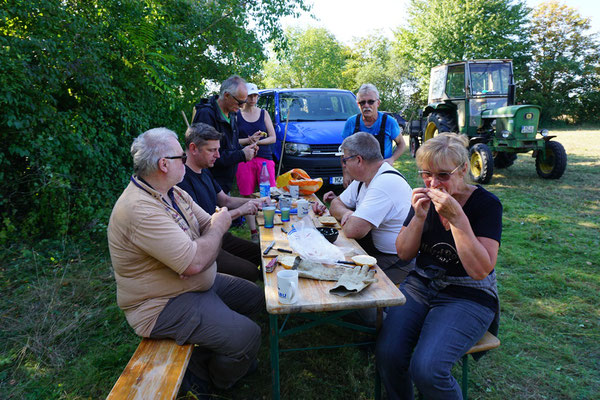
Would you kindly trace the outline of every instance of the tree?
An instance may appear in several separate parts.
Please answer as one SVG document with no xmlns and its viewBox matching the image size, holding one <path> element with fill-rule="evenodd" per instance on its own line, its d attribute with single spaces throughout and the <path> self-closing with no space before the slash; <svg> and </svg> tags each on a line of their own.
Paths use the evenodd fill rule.
<svg viewBox="0 0 600 400">
<path fill-rule="evenodd" d="M 264 76 L 263 83 L 265 87 L 313 87 L 336 88 L 343 87 L 344 78 L 342 74 L 346 60 L 343 47 L 330 32 L 322 28 L 309 28 L 305 30 L 293 28 L 286 31 L 286 36 L 289 49 L 276 49 L 264 66 L 263 72 Z"/>
<path fill-rule="evenodd" d="M 308 9 L 301 0 L 282 1 L 198 0 L 5 0 L 0 10 L 0 110 L 0 222 L 0 242 L 6 241 L 9 233 L 19 230 L 31 237 L 59 237 L 73 231 L 103 230 L 114 202 L 126 183 L 131 167 L 129 148 L 135 136 L 152 127 L 163 126 L 182 131 L 184 126 L 179 110 L 191 110 L 193 103 L 206 94 L 205 81 L 219 81 L 234 72 L 246 75 L 258 70 L 266 56 L 263 49 L 266 42 L 285 44 L 279 18 Z M 247 29 L 251 22 L 256 25 L 256 29 Z"/>
<path fill-rule="evenodd" d="M 514 58 L 517 71 L 524 61 L 526 42 L 526 18 L 528 11 L 522 0 L 410 0 L 406 25 L 397 30 L 395 34 L 394 52 L 395 62 L 406 66 L 416 81 L 420 102 L 424 103 L 427 97 L 430 69 L 434 66 L 442 63 L 475 58 Z"/>
<path fill-rule="evenodd" d="M 401 68 L 392 62 L 392 44 L 390 40 L 378 33 L 373 35 L 357 40 L 350 49 L 347 63 L 343 74 L 350 89 L 356 91 L 363 83 L 372 83 L 377 87 L 380 93 L 381 105 L 381 110 L 399 111 L 406 102 L 406 96 L 402 86 L 406 79 Z"/>
<path fill-rule="evenodd" d="M 583 17 L 574 9 L 555 1 L 551 1 L 540 5 L 533 13 L 531 36 L 533 46 L 531 62 L 529 64 L 530 78 L 525 80 L 522 100 L 542 106 L 542 118 L 544 122 L 563 116 L 568 116 L 575 122 L 590 119 L 600 120 L 600 109 L 597 103 L 600 81 L 598 71 L 600 67 L 599 45 L 595 34 L 586 34 L 590 27 L 590 19 Z"/>
</svg>

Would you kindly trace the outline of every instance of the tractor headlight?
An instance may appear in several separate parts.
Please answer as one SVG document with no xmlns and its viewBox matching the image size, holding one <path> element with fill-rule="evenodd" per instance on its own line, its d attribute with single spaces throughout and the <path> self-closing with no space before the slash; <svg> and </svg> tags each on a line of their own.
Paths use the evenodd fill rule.
<svg viewBox="0 0 600 400">
<path fill-rule="evenodd" d="M 544 137 L 548 136 L 549 135 L 549 131 L 546 129 L 542 129 L 539 133 Z"/>
<path fill-rule="evenodd" d="M 295 143 L 286 143 L 285 146 L 285 153 L 291 155 L 299 155 L 302 153 L 306 152 L 310 153 L 311 151 L 310 146 L 307 144 Z"/>
<path fill-rule="evenodd" d="M 510 135 L 510 131 L 506 130 L 502 130 L 501 133 L 502 137 L 504 138 L 508 138 Z"/>
</svg>

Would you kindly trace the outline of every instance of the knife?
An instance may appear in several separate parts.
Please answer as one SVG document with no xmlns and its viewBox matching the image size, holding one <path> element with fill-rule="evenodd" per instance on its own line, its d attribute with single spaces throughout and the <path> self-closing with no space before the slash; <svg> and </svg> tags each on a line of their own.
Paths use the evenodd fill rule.
<svg viewBox="0 0 600 400">
<path fill-rule="evenodd" d="M 357 265 L 355 262 L 351 261 L 346 261 L 338 260 L 340 261 L 336 261 L 336 263 L 350 265 L 354 266 Z"/>
<path fill-rule="evenodd" d="M 272 249 L 275 244 L 275 240 L 271 242 L 268 246 L 263 252 L 264 255 L 268 254 L 271 249 Z"/>
<path fill-rule="evenodd" d="M 294 251 L 282 248 L 278 248 L 275 250 L 282 252 L 292 254 L 293 252 Z"/>
<path fill-rule="evenodd" d="M 292 269 L 293 270 L 297 270 L 298 267 L 301 261 L 301 257 L 300 256 L 296 256 Z"/>
</svg>

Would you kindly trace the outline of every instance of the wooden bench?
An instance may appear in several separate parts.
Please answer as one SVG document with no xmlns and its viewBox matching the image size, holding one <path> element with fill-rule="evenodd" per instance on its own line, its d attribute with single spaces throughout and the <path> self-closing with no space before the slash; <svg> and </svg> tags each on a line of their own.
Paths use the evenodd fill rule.
<svg viewBox="0 0 600 400">
<path fill-rule="evenodd" d="M 496 348 L 500 346 L 500 340 L 495 336 L 488 331 L 484 335 L 462 358 L 462 388 L 463 400 L 468 400 L 468 355 L 474 353 L 491 350 Z"/>
<path fill-rule="evenodd" d="M 189 344 L 180 346 L 170 339 L 155 340 L 151 339 L 143 339 L 109 394 L 106 400 L 141 399 L 167 399 L 171 400 L 176 398 L 180 386 L 193 350 L 193 345 Z"/>
</svg>

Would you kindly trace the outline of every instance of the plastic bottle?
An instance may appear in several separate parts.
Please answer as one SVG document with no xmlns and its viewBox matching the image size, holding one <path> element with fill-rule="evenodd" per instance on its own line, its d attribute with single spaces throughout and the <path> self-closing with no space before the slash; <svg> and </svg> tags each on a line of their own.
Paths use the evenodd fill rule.
<svg viewBox="0 0 600 400">
<path fill-rule="evenodd" d="M 269 197 L 270 195 L 270 178 L 266 163 L 267 162 L 263 162 L 259 178 L 259 183 L 260 197 Z"/>
</svg>

